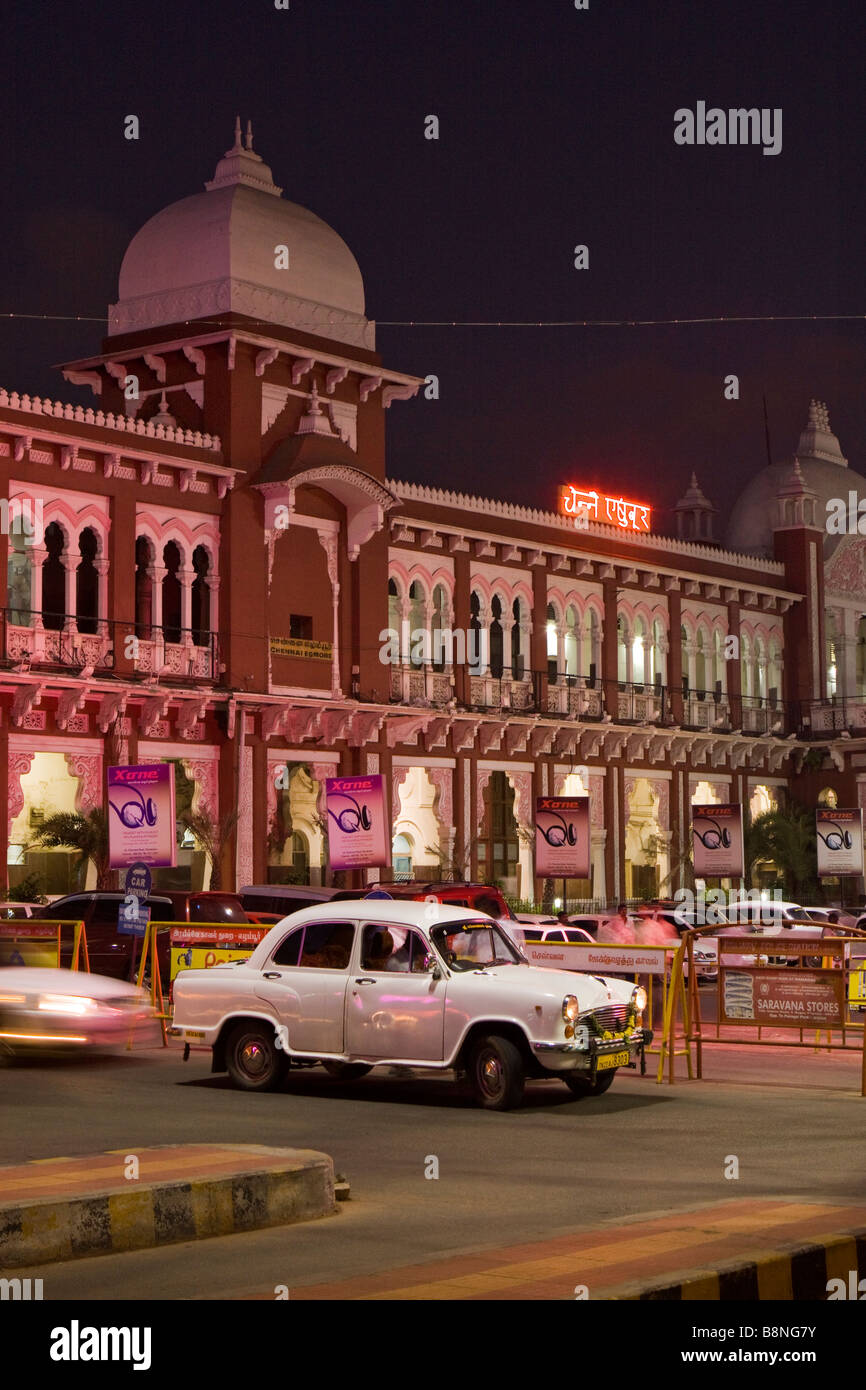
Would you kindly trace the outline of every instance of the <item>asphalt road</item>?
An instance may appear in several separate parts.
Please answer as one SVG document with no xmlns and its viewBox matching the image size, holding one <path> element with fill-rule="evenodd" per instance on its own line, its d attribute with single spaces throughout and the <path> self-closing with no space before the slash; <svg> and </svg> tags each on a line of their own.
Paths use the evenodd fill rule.
<svg viewBox="0 0 866 1390">
<path fill-rule="evenodd" d="M 504 1114 L 481 1113 L 450 1079 L 417 1073 L 407 1077 L 374 1074 L 350 1085 L 333 1082 L 317 1069 L 295 1073 L 282 1093 L 248 1096 L 209 1073 L 209 1056 L 195 1053 L 185 1064 L 176 1048 L 100 1060 L 18 1063 L 0 1069 L 0 1161 L 7 1163 L 109 1149 L 132 1153 L 147 1144 L 228 1141 L 320 1149 L 352 1185 L 352 1198 L 334 1217 L 305 1225 L 27 1271 L 45 1278 L 45 1298 L 216 1298 L 272 1295 L 275 1284 L 293 1287 L 341 1279 L 453 1254 L 560 1235 L 602 1223 L 742 1198 L 794 1196 L 848 1203 L 866 1200 L 866 1099 L 859 1099 L 859 1057 L 804 1052 L 761 1052 L 719 1047 L 705 1050 L 708 1080 L 660 1087 L 653 1078 L 621 1072 L 605 1097 L 577 1102 L 559 1081 L 530 1083 L 524 1108 Z M 739 1179 L 724 1178 L 730 1154 L 739 1160 Z M 424 1177 L 433 1156 L 438 1160 L 439 1179 Z"/>
</svg>

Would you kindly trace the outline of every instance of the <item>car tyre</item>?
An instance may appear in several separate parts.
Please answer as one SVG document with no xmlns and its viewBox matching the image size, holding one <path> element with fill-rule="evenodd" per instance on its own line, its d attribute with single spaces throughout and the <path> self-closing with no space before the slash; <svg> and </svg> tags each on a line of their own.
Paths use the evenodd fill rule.
<svg viewBox="0 0 866 1390">
<path fill-rule="evenodd" d="M 519 1049 L 509 1038 L 491 1034 L 476 1042 L 471 1053 L 469 1072 L 476 1100 L 483 1108 L 502 1111 L 514 1108 L 519 1105 L 523 1097 L 526 1077 L 524 1062 Z"/>
<path fill-rule="evenodd" d="M 286 1056 L 276 1047 L 276 1032 L 257 1022 L 239 1024 L 231 1033 L 226 1044 L 226 1060 L 229 1076 L 236 1087 L 249 1091 L 266 1091 L 275 1089 L 284 1079 L 288 1069 Z"/>
<path fill-rule="evenodd" d="M 352 1081 L 357 1080 L 368 1074 L 372 1069 L 371 1065 L 356 1063 L 350 1063 L 335 1061 L 325 1061 L 322 1065 L 329 1076 L 338 1081 Z"/>
<path fill-rule="evenodd" d="M 582 1074 L 566 1074 L 561 1077 L 576 1098 L 594 1097 L 604 1094 L 610 1087 L 618 1069 L 613 1068 L 597 1075 L 594 1083 Z"/>
</svg>

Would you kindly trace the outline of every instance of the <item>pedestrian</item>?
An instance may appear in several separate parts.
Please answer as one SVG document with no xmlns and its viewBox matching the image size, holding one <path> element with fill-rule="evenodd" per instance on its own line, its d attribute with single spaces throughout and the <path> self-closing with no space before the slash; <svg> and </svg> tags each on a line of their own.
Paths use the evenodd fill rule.
<svg viewBox="0 0 866 1390">
<path fill-rule="evenodd" d="M 635 930 L 626 905 L 622 903 L 618 905 L 616 916 L 607 919 L 601 924 L 596 938 L 599 943 L 607 943 L 632 944 L 635 940 Z"/>
</svg>

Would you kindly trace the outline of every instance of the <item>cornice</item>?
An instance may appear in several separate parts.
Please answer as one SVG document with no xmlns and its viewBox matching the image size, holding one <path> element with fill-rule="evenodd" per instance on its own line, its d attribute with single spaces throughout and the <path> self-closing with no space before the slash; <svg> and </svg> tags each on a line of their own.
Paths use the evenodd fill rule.
<svg viewBox="0 0 866 1390">
<path fill-rule="evenodd" d="M 140 438 L 156 439 L 183 447 L 191 447 L 217 453 L 221 453 L 221 442 L 218 436 L 136 419 L 70 403 L 63 403 L 0 388 L 0 408 L 6 408 L 45 418 L 89 425 L 102 429 Z"/>
</svg>

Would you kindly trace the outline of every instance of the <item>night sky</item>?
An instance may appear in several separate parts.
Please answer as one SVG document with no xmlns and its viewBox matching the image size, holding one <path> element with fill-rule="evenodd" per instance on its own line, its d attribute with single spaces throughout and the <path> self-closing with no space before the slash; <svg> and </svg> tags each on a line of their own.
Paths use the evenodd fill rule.
<svg viewBox="0 0 866 1390">
<path fill-rule="evenodd" d="M 110 4 L 38 5 L 4 15 L 0 100 L 2 131 L 0 313 L 58 317 L 0 319 L 0 385 L 89 404 L 93 397 L 65 383 L 51 365 L 98 351 L 123 252 L 134 232 L 160 207 L 199 190 L 232 140 L 235 112 L 253 119 L 255 143 L 287 197 L 324 217 L 351 246 L 365 277 L 368 315 L 379 322 L 378 345 L 388 367 L 440 378 L 440 400 L 395 404 L 389 415 L 389 476 L 552 508 L 560 481 L 599 486 L 653 503 L 661 530 L 692 469 L 723 512 L 766 456 L 761 394 L 767 394 L 773 455 L 792 453 L 812 394 L 824 400 L 851 465 L 866 472 L 866 324 L 795 322 L 624 327 L 398 327 L 387 321 L 555 321 L 864 315 L 866 6 L 859 0 L 728 0 L 590 0 L 587 12 L 565 0 L 293 0 L 284 12 L 268 0 L 153 0 Z M 783 108 L 783 147 L 774 158 L 755 146 L 681 147 L 674 143 L 674 111 L 701 102 L 720 107 Z M 740 378 L 740 401 L 725 401 L 722 382 L 729 372 Z M 141 140 L 124 140 L 124 116 L 140 117 Z M 589 245 L 589 270 L 573 269 L 576 244 Z M 439 141 L 423 138 L 428 114 L 440 119 Z"/>
</svg>

